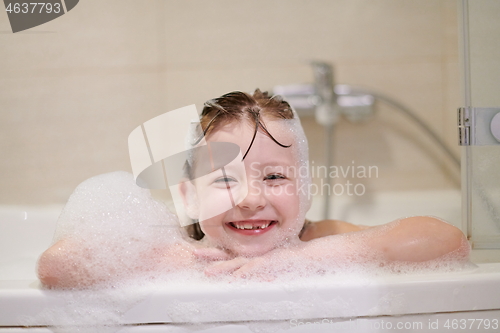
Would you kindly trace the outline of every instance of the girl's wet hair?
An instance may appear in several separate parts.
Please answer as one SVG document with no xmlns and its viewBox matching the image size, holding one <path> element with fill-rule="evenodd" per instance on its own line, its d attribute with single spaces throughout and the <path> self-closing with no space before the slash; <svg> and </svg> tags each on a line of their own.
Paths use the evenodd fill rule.
<svg viewBox="0 0 500 333">
<path fill-rule="evenodd" d="M 274 142 L 282 147 L 287 148 L 291 145 L 285 145 L 276 140 L 273 136 L 267 129 L 263 118 L 272 119 L 294 119 L 294 114 L 291 106 L 278 95 L 269 96 L 268 92 L 262 92 L 257 88 L 252 95 L 239 91 L 230 92 L 220 97 L 205 102 L 203 110 L 201 114 L 197 138 L 193 144 L 194 145 L 200 142 L 202 138 L 208 136 L 218 128 L 235 121 L 238 122 L 247 121 L 256 127 L 250 144 L 243 156 L 244 159 L 252 146 L 257 133 L 260 129 L 263 133 L 271 138 Z M 194 223 L 186 227 L 190 237 L 198 240 L 203 238 L 204 235 L 198 223 Z M 187 165 L 187 175 L 191 177 L 191 172 L 192 166 Z"/>
<path fill-rule="evenodd" d="M 282 99 L 280 95 L 269 96 L 268 92 L 262 92 L 257 88 L 253 95 L 243 92 L 237 91 L 228 93 L 218 98 L 207 101 L 204 105 L 200 121 L 201 126 L 205 135 L 209 135 L 216 127 L 235 121 L 248 120 L 255 124 L 256 115 L 265 116 L 277 119 L 293 119 L 294 115 L 292 109 L 288 103 Z"/>
<path fill-rule="evenodd" d="M 256 135 L 259 128 L 277 144 L 283 147 L 289 147 L 278 142 L 267 129 L 262 119 L 263 116 L 278 119 L 291 119 L 294 117 L 293 112 L 289 104 L 277 95 L 270 97 L 268 93 L 256 89 L 253 95 L 238 91 L 232 92 L 215 99 L 210 100 L 205 103 L 201 116 L 200 123 L 201 127 L 198 140 L 193 144 L 197 144 L 204 137 L 210 134 L 216 128 L 233 121 L 249 121 L 255 125 L 255 130 L 250 144 L 243 156 L 243 160 L 248 153 L 254 141 Z"/>
</svg>

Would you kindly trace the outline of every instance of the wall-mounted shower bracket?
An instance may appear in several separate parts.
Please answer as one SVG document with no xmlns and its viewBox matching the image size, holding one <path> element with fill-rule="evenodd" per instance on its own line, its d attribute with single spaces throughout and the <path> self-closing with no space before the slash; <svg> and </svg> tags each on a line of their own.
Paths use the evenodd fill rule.
<svg viewBox="0 0 500 333">
<path fill-rule="evenodd" d="M 460 107 L 462 108 L 458 108 L 458 125 L 459 145 L 462 146 L 466 146 L 470 145 L 470 125 L 471 121 L 470 118 L 471 108 L 469 107 Z"/>
<path fill-rule="evenodd" d="M 500 145 L 500 107 L 462 107 L 458 109 L 458 125 L 459 145 L 464 146 L 469 146 Z"/>
</svg>

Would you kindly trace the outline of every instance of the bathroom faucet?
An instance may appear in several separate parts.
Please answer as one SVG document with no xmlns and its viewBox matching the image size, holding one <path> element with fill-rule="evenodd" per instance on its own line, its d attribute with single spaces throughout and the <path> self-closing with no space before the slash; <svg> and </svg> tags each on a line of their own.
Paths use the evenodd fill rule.
<svg viewBox="0 0 500 333">
<path fill-rule="evenodd" d="M 340 112 L 337 103 L 337 97 L 334 90 L 333 69 L 331 65 L 324 62 L 312 61 L 315 82 L 314 83 L 316 99 L 315 118 L 318 123 L 324 126 L 325 130 L 325 140 L 328 144 L 325 145 L 325 163 L 328 168 L 333 164 L 333 154 L 332 150 L 333 146 L 333 134 L 334 124 L 338 121 Z M 331 199 L 331 195 L 325 195 L 324 200 L 323 215 L 324 219 L 328 219 L 330 214 Z M 332 185 L 332 180 L 330 177 L 326 177 L 326 182 L 329 189 Z"/>
<path fill-rule="evenodd" d="M 316 97 L 315 102 L 316 106 L 315 111 L 315 118 L 318 123 L 326 127 L 334 125 L 338 121 L 340 113 L 337 103 L 337 96 L 334 90 L 333 67 L 329 64 L 324 62 L 314 61 L 312 63 L 314 75 L 314 87 Z"/>
</svg>

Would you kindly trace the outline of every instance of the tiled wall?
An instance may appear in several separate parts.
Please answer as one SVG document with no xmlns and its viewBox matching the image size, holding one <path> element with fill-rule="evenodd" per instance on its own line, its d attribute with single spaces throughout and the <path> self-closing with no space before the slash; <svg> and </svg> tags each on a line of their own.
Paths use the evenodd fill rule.
<svg viewBox="0 0 500 333">
<path fill-rule="evenodd" d="M 71 12 L 55 20 L 24 32 L 11 34 L 6 12 L 0 10 L 0 203 L 11 204 L 63 203 L 77 184 L 94 175 L 115 170 L 130 170 L 126 138 L 132 129 L 150 118 L 176 108 L 195 103 L 200 107 L 205 100 L 233 90 L 271 89 L 274 85 L 312 82 L 312 73 L 308 61 L 315 59 L 334 63 L 337 82 L 364 86 L 388 95 L 415 110 L 457 152 L 455 110 L 460 104 L 457 34 L 457 2 L 453 0 L 314 0 L 248 1 L 86 0 L 80 2 Z M 379 169 L 379 178 L 364 180 L 369 191 L 451 188 L 457 185 L 457 174 L 425 136 L 394 109 L 379 103 L 375 119 L 363 124 L 351 124 L 344 120 L 337 126 L 334 145 L 335 163 L 339 165 L 376 165 Z M 323 162 L 322 128 L 308 118 L 303 122 L 310 139 L 311 157 L 317 165 Z"/>
</svg>

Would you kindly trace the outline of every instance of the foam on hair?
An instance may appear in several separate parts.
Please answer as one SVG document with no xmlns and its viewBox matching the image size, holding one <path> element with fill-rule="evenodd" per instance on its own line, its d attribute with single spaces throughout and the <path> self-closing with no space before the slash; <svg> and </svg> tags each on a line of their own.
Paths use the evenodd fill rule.
<svg viewBox="0 0 500 333">
<path fill-rule="evenodd" d="M 299 192 L 300 198 L 300 207 L 301 215 L 305 220 L 305 215 L 310 208 L 311 207 L 312 199 L 310 192 L 310 188 L 312 181 L 309 166 L 309 149 L 308 142 L 299 118 L 294 111 L 294 119 L 288 120 L 279 120 L 287 125 L 286 126 L 293 135 L 295 139 L 294 144 L 292 148 L 297 156 L 298 165 L 299 187 L 304 190 Z"/>
</svg>

